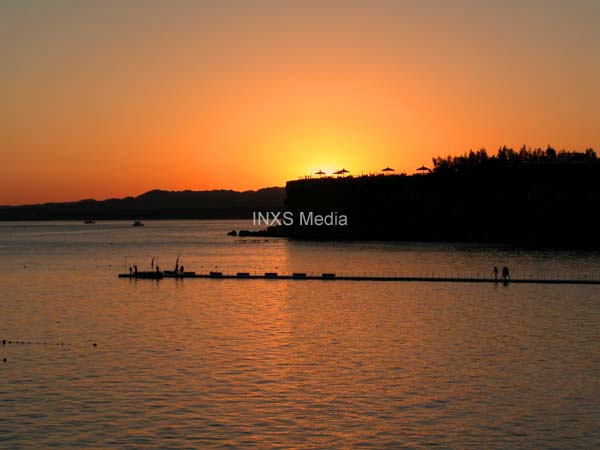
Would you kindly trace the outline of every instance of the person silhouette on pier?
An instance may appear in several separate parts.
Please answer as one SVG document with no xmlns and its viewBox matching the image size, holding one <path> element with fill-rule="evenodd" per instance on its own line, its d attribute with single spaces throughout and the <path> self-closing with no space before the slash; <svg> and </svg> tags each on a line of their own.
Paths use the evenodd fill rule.
<svg viewBox="0 0 600 450">
<path fill-rule="evenodd" d="M 498 275 L 499 271 L 497 267 L 495 265 L 493 269 L 494 278 L 497 282 L 498 278 Z"/>
<path fill-rule="evenodd" d="M 183 277 L 184 273 L 184 267 L 182 264 L 180 267 L 180 273 L 179 271 L 180 275 L 182 275 Z"/>
<path fill-rule="evenodd" d="M 138 269 L 137 265 L 135 265 L 133 266 L 134 272 L 134 274 L 137 274 L 138 273 Z"/>
<path fill-rule="evenodd" d="M 160 273 L 160 268 L 158 264 L 156 266 L 156 272 L 159 273 Z"/>
<path fill-rule="evenodd" d="M 507 281 L 510 277 L 509 270 L 507 266 L 504 266 L 502 270 L 502 279 L 503 281 Z"/>
<path fill-rule="evenodd" d="M 129 270 L 129 274 L 132 275 L 133 273 L 133 269 L 130 265 Z"/>
</svg>

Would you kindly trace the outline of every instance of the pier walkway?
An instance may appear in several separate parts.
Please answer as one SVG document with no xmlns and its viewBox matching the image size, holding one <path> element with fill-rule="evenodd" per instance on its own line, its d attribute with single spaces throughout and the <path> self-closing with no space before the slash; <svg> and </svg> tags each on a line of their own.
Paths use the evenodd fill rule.
<svg viewBox="0 0 600 450">
<path fill-rule="evenodd" d="M 590 285 L 600 285 L 600 276 L 583 276 L 579 278 L 562 278 L 557 275 L 553 277 L 549 275 L 547 276 L 532 275 L 525 277 L 519 277 L 506 280 L 496 279 L 475 274 L 438 275 L 434 274 L 417 275 L 405 274 L 373 274 L 365 273 L 361 274 L 353 273 L 340 274 L 332 273 L 288 273 L 266 272 L 262 273 L 254 272 L 237 272 L 231 273 L 214 271 L 207 273 L 186 272 L 182 274 L 158 272 L 140 272 L 136 277 L 136 274 L 123 273 L 119 274 L 119 278 L 143 279 L 152 279 L 173 278 L 177 279 L 198 278 L 218 280 L 289 280 L 300 281 L 304 280 L 335 281 L 361 281 L 384 282 L 430 282 L 453 283 L 500 283 L 523 284 L 567 284 Z"/>
</svg>

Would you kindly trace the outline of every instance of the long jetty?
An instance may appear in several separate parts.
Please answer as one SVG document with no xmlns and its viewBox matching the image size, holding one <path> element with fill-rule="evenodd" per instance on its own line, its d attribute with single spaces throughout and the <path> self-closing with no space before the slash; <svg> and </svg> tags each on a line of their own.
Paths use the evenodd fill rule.
<svg viewBox="0 0 600 450">
<path fill-rule="evenodd" d="M 265 272 L 261 273 L 253 272 L 237 272 L 233 273 L 216 271 L 205 273 L 187 272 L 183 273 L 167 272 L 155 272 L 122 273 L 118 275 L 119 278 L 142 279 L 149 279 L 158 280 L 164 278 L 184 279 L 193 278 L 220 280 L 290 280 L 299 281 L 303 280 L 324 281 L 360 281 L 383 282 L 428 282 L 451 283 L 500 283 L 523 284 L 563 284 L 586 285 L 600 285 L 600 277 L 563 278 L 557 277 L 534 276 L 504 279 L 474 275 L 448 275 L 438 276 L 434 274 L 428 275 L 399 275 L 395 274 L 387 275 L 362 274 L 310 273 L 295 272 L 291 273 Z"/>
</svg>

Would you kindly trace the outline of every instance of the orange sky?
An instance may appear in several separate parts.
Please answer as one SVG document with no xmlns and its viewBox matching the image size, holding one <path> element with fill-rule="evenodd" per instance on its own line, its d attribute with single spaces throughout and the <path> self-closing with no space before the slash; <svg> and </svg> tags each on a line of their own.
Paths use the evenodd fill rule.
<svg viewBox="0 0 600 450">
<path fill-rule="evenodd" d="M 600 3 L 545 1 L 513 2 L 441 2 L 357 1 L 283 2 L 279 1 L 179 2 L 126 1 L 82 2 L 69 1 L 37 2 L 7 0 L 0 4 L 0 99 L 0 205 L 133 195 L 152 189 L 252 189 L 276 185 L 317 170 L 336 170 L 343 166 L 355 173 L 377 171 L 388 165 L 411 172 L 437 155 L 455 154 L 482 147 L 494 151 L 502 144 L 600 150 Z"/>
</svg>

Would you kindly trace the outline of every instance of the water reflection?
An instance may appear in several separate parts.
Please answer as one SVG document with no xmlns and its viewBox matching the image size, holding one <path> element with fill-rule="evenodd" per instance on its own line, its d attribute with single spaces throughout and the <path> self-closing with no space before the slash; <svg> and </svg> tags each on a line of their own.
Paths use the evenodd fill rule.
<svg viewBox="0 0 600 450">
<path fill-rule="evenodd" d="M 162 265 L 182 252 L 187 269 L 212 266 L 235 270 L 326 271 L 352 270 L 377 271 L 440 271 L 460 267 L 483 271 L 492 262 L 530 270 L 542 266 L 561 271 L 600 268 L 595 254 L 546 254 L 428 245 L 357 243 L 305 243 L 237 244 L 221 232 L 237 227 L 230 224 L 188 222 L 147 224 L 141 237 L 115 225 L 84 233 L 73 224 L 48 226 L 52 234 L 44 234 L 45 226 L 18 228 L 0 225 L 0 257 L 3 303 L 0 327 L 7 338 L 37 341 L 64 341 L 68 346 L 8 345 L 0 349 L 7 359 L 1 370 L 0 397 L 3 401 L 0 435 L 6 447 L 221 448 L 226 447 L 369 448 L 482 448 L 597 448 L 600 438 L 596 426 L 600 403 L 596 387 L 600 361 L 597 353 L 599 308 L 597 286 L 518 286 L 250 280 L 164 279 L 159 282 L 116 279 L 115 273 L 124 255 L 159 256 Z"/>
</svg>

